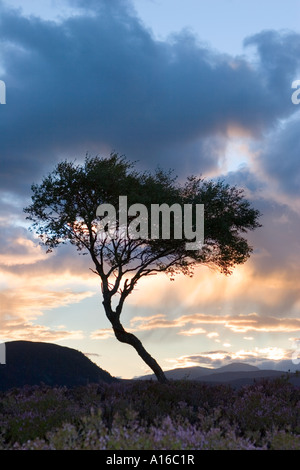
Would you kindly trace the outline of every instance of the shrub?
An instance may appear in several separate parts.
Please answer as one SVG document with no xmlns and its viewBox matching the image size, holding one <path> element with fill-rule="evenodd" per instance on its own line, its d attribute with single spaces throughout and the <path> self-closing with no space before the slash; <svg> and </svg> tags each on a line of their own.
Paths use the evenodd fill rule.
<svg viewBox="0 0 300 470">
<path fill-rule="evenodd" d="M 45 387 L 26 387 L 22 389 L 14 389 L 0 395 L 0 449 L 94 449 L 121 450 L 148 449 L 152 450 L 243 449 L 300 449 L 300 390 L 283 380 L 259 382 L 236 391 L 226 386 L 211 386 L 191 381 L 176 381 L 163 385 L 156 382 L 137 381 L 109 384 L 93 384 L 72 389 Z"/>
</svg>

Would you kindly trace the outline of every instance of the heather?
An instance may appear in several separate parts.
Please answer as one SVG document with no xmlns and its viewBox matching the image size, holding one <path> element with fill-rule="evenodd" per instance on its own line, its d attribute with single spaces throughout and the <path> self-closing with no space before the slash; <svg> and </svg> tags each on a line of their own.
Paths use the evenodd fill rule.
<svg viewBox="0 0 300 470">
<path fill-rule="evenodd" d="M 20 389 L 13 389 L 0 393 L 0 449 L 57 450 L 210 450 L 300 450 L 300 389 L 293 386 L 285 378 L 270 381 L 264 380 L 236 390 L 226 385 L 210 385 L 189 381 L 176 381 L 165 384 L 155 382 L 143 381 L 122 382 L 109 384 L 92 384 L 75 388 L 40 386 L 24 387 Z"/>
</svg>

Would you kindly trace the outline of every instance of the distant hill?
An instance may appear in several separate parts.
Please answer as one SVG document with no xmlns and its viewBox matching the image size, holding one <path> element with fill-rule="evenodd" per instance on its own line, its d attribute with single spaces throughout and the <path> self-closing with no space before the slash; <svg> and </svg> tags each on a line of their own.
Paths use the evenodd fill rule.
<svg viewBox="0 0 300 470">
<path fill-rule="evenodd" d="M 267 379 L 272 379 L 280 377 L 284 375 L 284 372 L 280 371 L 270 370 L 258 370 L 254 371 L 240 371 L 219 372 L 199 377 L 198 381 L 205 382 L 210 384 L 223 383 L 231 384 L 235 387 L 240 385 L 244 385 L 248 384 L 253 383 L 254 380 Z"/>
<path fill-rule="evenodd" d="M 257 381 L 265 378 L 268 379 L 274 379 L 287 374 L 286 372 L 275 370 L 262 370 L 257 367 L 243 363 L 231 363 L 231 364 L 214 369 L 202 367 L 195 367 L 181 368 L 165 371 L 166 377 L 170 380 L 193 380 L 209 384 L 229 384 L 235 388 L 239 388 L 242 386 L 252 384 L 255 380 Z M 300 385 L 300 378 L 294 374 L 289 374 L 289 381 L 299 388 Z M 154 374 L 138 377 L 137 380 L 157 380 Z"/>
<path fill-rule="evenodd" d="M 182 380 L 187 379 L 192 380 L 196 380 L 203 375 L 206 375 L 210 369 L 203 367 L 189 367 L 185 368 L 180 368 L 169 370 L 164 372 L 166 377 L 170 380 Z M 136 378 L 138 380 L 156 380 L 156 376 L 154 374 L 150 374 L 150 375 L 141 376 Z"/>
<path fill-rule="evenodd" d="M 214 369 L 204 367 L 194 366 L 196 367 L 179 368 L 170 370 L 165 372 L 166 378 L 173 380 L 182 380 L 186 379 L 193 380 L 198 380 L 203 377 L 208 375 L 221 373 L 226 372 L 243 372 L 258 371 L 258 368 L 244 363 L 231 363 L 231 364 Z M 146 375 L 137 378 L 140 380 L 150 380 L 152 379 L 157 380 L 154 374 L 150 375 Z"/>
<path fill-rule="evenodd" d="M 52 386 L 64 386 L 71 387 L 101 382 L 110 383 L 119 381 L 107 372 L 101 369 L 82 353 L 74 349 L 49 343 L 22 341 L 6 342 L 6 365 L 0 365 L 0 390 L 3 391 L 15 387 L 22 387 L 25 385 L 39 385 L 42 383 Z"/>
<path fill-rule="evenodd" d="M 251 372 L 257 371 L 261 370 L 257 367 L 246 363 L 235 362 L 230 364 L 220 367 L 216 369 L 210 369 L 211 373 L 215 373 L 234 372 Z"/>
</svg>

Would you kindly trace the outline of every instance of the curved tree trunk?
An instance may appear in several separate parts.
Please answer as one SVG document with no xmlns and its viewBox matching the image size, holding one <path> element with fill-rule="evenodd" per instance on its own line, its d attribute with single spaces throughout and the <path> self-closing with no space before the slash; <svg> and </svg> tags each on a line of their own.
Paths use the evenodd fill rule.
<svg viewBox="0 0 300 470">
<path fill-rule="evenodd" d="M 156 376 L 158 381 L 161 383 L 167 383 L 167 379 L 163 371 L 159 365 L 156 361 L 146 350 L 139 339 L 134 335 L 125 331 L 122 325 L 118 319 L 113 320 L 112 318 L 109 318 L 112 324 L 113 329 L 116 337 L 120 342 L 129 344 L 129 345 L 133 346 L 139 355 L 144 361 L 152 370 Z"/>
</svg>

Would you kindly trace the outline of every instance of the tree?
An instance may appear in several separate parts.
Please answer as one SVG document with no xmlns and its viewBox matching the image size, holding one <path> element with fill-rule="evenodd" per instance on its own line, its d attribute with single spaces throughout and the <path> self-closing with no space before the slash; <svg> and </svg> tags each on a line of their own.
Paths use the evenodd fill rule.
<svg viewBox="0 0 300 470">
<path fill-rule="evenodd" d="M 42 242 L 51 251 L 59 245 L 70 242 L 83 254 L 89 254 L 94 264 L 93 272 L 99 276 L 101 284 L 104 310 L 118 340 L 131 345 L 153 371 L 160 382 L 166 382 L 166 378 L 159 364 L 146 350 L 138 338 L 124 329 L 120 319 L 124 303 L 142 277 L 164 272 L 173 280 L 178 272 L 192 277 L 195 266 L 202 264 L 216 267 L 226 275 L 231 273 L 235 265 L 244 263 L 253 251 L 242 234 L 258 227 L 259 212 L 251 207 L 249 202 L 245 199 L 243 190 L 228 185 L 221 181 L 208 181 L 194 176 L 187 179 L 185 184 L 179 184 L 171 171 L 167 172 L 160 169 L 152 173 L 135 171 L 135 164 L 115 153 L 106 158 L 86 156 L 84 164 L 66 161 L 61 162 L 41 183 L 32 185 L 32 204 L 23 210 L 28 214 L 27 218 L 33 222 L 31 229 L 36 231 Z M 170 211 L 170 237 L 164 237 L 161 226 L 157 227 L 159 220 L 152 215 L 151 208 L 161 208 L 163 203 L 170 208 L 192 206 L 190 224 L 196 234 L 197 216 L 195 209 L 199 203 L 204 205 L 204 239 L 197 249 L 187 249 L 187 238 L 185 234 L 180 238 L 176 231 L 184 221 L 177 218 L 175 212 Z M 127 204 L 132 208 L 128 212 L 125 226 L 121 226 L 120 196 L 127 197 Z M 142 229 L 148 221 L 148 228 L 153 226 L 157 236 L 145 235 Z M 116 208 L 116 217 L 113 227 L 109 218 L 109 207 Z M 141 213 L 142 204 L 150 218 L 145 220 L 145 213 Z M 99 206 L 104 210 L 99 214 Z M 114 298 L 116 306 L 111 306 Z"/>
</svg>

